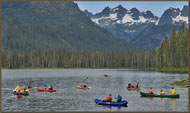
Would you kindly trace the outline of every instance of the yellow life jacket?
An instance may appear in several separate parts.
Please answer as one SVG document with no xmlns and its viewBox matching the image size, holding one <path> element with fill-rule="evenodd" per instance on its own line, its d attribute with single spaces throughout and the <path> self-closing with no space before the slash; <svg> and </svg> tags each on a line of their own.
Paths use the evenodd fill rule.
<svg viewBox="0 0 190 113">
<path fill-rule="evenodd" d="M 159 95 L 162 95 L 166 93 L 163 91 L 159 93 L 161 94 Z"/>
<path fill-rule="evenodd" d="M 171 92 L 171 94 L 175 94 L 175 89 L 172 89 Z"/>
<path fill-rule="evenodd" d="M 140 84 L 138 84 L 137 87 L 140 88 Z"/>
</svg>

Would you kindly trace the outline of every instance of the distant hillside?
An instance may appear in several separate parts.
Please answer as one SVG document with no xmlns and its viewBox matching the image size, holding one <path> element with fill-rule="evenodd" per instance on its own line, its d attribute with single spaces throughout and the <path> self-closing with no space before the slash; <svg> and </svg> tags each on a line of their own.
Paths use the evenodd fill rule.
<svg viewBox="0 0 190 113">
<path fill-rule="evenodd" d="M 152 25 L 143 30 L 139 35 L 132 40 L 131 41 L 132 44 L 136 45 L 137 48 L 143 48 L 145 50 L 150 50 L 158 47 L 162 42 L 165 38 L 167 36 L 169 36 L 173 28 L 177 29 L 180 27 L 178 26 L 173 25 L 169 24 L 167 25 Z"/>
<path fill-rule="evenodd" d="M 76 4 L 72 2 L 51 2 L 45 1 L 47 2 L 2 2 L 2 49 L 15 49 L 24 50 L 29 49 L 52 48 L 63 48 L 67 50 L 77 50 L 100 51 L 109 51 L 122 52 L 133 49 L 133 48 L 127 41 L 116 38 L 109 32 L 97 26 L 82 12 L 81 12 Z"/>
</svg>

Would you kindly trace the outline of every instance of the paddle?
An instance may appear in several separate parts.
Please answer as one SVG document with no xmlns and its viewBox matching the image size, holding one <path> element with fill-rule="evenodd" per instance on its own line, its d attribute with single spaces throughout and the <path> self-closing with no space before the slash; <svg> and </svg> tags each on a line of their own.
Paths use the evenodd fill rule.
<svg viewBox="0 0 190 113">
<path fill-rule="evenodd" d="M 102 100 L 101 100 L 96 104 L 99 104 L 104 101 Z"/>
<path fill-rule="evenodd" d="M 85 82 L 88 78 L 87 76 L 82 82 Z"/>
<path fill-rule="evenodd" d="M 20 88 L 22 89 L 26 87 L 28 88 L 28 86 L 21 86 Z M 35 88 L 39 88 L 36 86 L 32 87 Z"/>
<path fill-rule="evenodd" d="M 36 86 L 32 87 L 35 88 L 39 88 Z"/>
</svg>

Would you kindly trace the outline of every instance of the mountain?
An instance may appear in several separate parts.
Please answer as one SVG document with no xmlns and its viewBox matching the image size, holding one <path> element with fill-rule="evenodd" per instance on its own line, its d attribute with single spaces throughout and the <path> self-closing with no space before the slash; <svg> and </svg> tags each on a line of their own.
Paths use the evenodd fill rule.
<svg viewBox="0 0 190 113">
<path fill-rule="evenodd" d="M 184 22 L 187 27 L 188 21 L 188 6 L 185 5 L 181 11 L 179 8 L 170 8 L 165 11 L 161 17 L 158 23 L 158 25 L 170 24 L 179 25 L 179 26 Z"/>
<path fill-rule="evenodd" d="M 141 12 L 136 8 L 133 8 L 129 10 L 125 9 L 122 5 L 120 5 L 114 8 L 105 7 L 100 13 L 96 13 L 95 15 L 91 15 L 89 16 L 89 13 L 87 13 L 86 14 L 87 10 L 85 11 L 86 16 L 87 16 L 91 18 L 91 20 L 99 26 L 107 30 L 113 34 L 114 36 L 119 38 L 128 40 L 129 41 L 133 39 L 139 33 L 148 26 L 153 24 L 158 21 L 158 17 L 154 15 L 151 11 Z"/>
<path fill-rule="evenodd" d="M 146 28 L 136 37 L 132 40 L 131 41 L 132 44 L 136 45 L 137 48 L 143 48 L 145 50 L 150 50 L 158 47 L 162 42 L 165 38 L 167 35 L 169 38 L 171 31 L 172 33 L 172 29 L 174 28 L 178 30 L 179 28 L 179 26 L 170 24 L 166 24 L 168 25 L 152 25 Z M 155 32 L 152 32 L 153 31 Z"/>
<path fill-rule="evenodd" d="M 137 8 L 133 8 L 129 10 L 125 9 L 122 5 L 120 5 L 116 7 L 111 9 L 112 8 L 107 7 L 102 10 L 102 12 L 89 16 L 86 14 L 94 23 L 102 28 L 103 28 L 112 33 L 115 37 L 129 41 L 130 43 L 139 48 L 147 50 L 156 48 L 162 41 L 165 37 L 164 35 L 166 35 L 170 34 L 170 33 L 173 27 L 174 28 L 178 29 L 181 24 L 184 23 L 187 27 L 188 23 L 188 6 L 185 5 L 181 11 L 179 8 L 170 8 L 165 11 L 160 18 L 154 15 L 151 11 L 140 12 Z"/>
<path fill-rule="evenodd" d="M 126 41 L 116 38 L 110 33 L 106 30 L 101 28 L 93 23 L 82 11 L 80 11 L 77 4 L 73 2 L 52 2 L 44 1 L 42 2 L 2 2 L 2 49 L 14 49 L 25 50 L 29 49 L 54 48 L 62 48 L 68 50 L 76 50 L 99 51 L 106 51 L 123 52 L 134 48 Z"/>
</svg>

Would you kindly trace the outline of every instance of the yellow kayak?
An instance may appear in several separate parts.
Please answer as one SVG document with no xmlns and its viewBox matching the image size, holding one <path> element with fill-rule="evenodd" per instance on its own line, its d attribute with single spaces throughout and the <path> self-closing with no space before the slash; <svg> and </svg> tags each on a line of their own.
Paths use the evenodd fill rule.
<svg viewBox="0 0 190 113">
<path fill-rule="evenodd" d="M 79 89 L 89 89 L 93 87 L 88 86 L 84 87 L 79 85 L 76 87 Z"/>
</svg>

